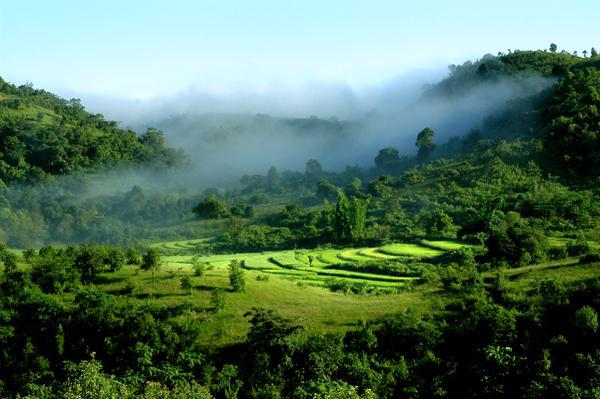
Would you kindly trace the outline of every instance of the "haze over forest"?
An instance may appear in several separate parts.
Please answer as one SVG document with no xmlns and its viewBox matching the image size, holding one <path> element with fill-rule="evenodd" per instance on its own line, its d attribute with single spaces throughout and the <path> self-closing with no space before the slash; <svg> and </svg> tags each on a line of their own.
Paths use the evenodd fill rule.
<svg viewBox="0 0 600 399">
<path fill-rule="evenodd" d="M 0 399 L 501 399 L 600 399 L 600 70 L 598 6 L 594 1 L 494 2 L 305 1 L 293 3 L 277 1 L 107 0 L 100 2 L 25 0 L 0 4 Z"/>
</svg>

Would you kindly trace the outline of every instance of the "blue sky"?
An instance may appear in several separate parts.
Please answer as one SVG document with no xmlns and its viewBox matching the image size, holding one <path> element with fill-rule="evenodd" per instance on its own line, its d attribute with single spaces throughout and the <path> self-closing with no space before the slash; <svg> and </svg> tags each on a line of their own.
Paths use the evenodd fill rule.
<svg viewBox="0 0 600 399">
<path fill-rule="evenodd" d="M 508 49 L 546 48 L 551 41 L 571 51 L 600 46 L 600 7 L 596 1 L 436 1 L 312 1 L 258 0 L 250 1 L 118 0 L 87 1 L 61 0 L 0 0 L 0 76 L 15 83 L 33 82 L 35 86 L 52 90 L 143 99 L 177 92 L 191 87 L 205 91 L 225 91 L 243 87 L 258 90 L 283 84 L 300 84 L 313 81 L 335 82 L 357 87 L 374 84 L 417 68 L 437 67 Z"/>
</svg>

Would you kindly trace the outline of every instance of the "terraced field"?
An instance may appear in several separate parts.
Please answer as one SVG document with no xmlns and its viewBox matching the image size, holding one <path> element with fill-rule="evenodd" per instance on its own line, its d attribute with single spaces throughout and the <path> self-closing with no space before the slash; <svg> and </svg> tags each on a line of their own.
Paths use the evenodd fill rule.
<svg viewBox="0 0 600 399">
<path fill-rule="evenodd" d="M 155 243 L 149 246 L 166 252 L 174 252 L 172 251 L 181 252 L 186 252 L 198 250 L 208 241 L 204 238 L 199 238 L 201 239 L 172 241 Z"/>
<path fill-rule="evenodd" d="M 576 240 L 572 238 L 547 237 L 548 244 L 555 247 L 564 246 L 571 243 L 575 243 Z M 591 248 L 596 249 L 600 249 L 600 242 L 599 242 L 592 240 L 587 240 L 587 242 L 590 247 Z"/>
<path fill-rule="evenodd" d="M 411 275 L 401 276 L 380 266 L 375 273 L 372 268 L 362 270 L 361 265 L 384 264 L 391 261 L 403 263 L 415 260 L 431 261 L 447 252 L 445 251 L 471 246 L 468 244 L 455 241 L 426 240 L 422 242 L 410 243 L 396 243 L 380 247 L 362 248 L 293 250 L 199 256 L 199 259 L 210 267 L 219 269 L 226 268 L 233 258 L 240 261 L 243 268 L 253 272 L 296 281 L 300 284 L 306 284 L 323 287 L 327 285 L 334 279 L 351 284 L 364 283 L 377 288 L 387 289 L 400 288 L 415 277 Z M 187 253 L 195 248 L 201 247 L 204 241 L 200 240 L 177 241 L 154 244 L 154 247 L 167 253 L 162 259 L 166 264 L 174 266 L 191 266 L 193 255 Z M 182 251 L 182 255 L 168 255 L 178 250 Z"/>
</svg>

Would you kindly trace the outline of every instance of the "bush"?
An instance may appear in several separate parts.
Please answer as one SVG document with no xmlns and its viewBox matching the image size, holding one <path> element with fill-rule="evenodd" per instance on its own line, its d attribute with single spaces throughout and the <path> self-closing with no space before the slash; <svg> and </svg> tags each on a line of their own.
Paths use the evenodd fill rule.
<svg viewBox="0 0 600 399">
<path fill-rule="evenodd" d="M 571 242 L 567 243 L 566 249 L 569 256 L 579 256 L 588 253 L 590 249 L 589 245 L 586 240 L 582 238 L 578 238 L 575 242 Z"/>
<path fill-rule="evenodd" d="M 600 253 L 596 252 L 592 252 L 584 255 L 579 259 L 579 263 L 585 264 L 590 263 L 600 262 Z"/>
<path fill-rule="evenodd" d="M 550 247 L 548 250 L 548 254 L 549 258 L 553 260 L 562 259 L 566 258 L 568 255 L 567 247 L 565 246 L 559 246 L 557 247 Z"/>
</svg>

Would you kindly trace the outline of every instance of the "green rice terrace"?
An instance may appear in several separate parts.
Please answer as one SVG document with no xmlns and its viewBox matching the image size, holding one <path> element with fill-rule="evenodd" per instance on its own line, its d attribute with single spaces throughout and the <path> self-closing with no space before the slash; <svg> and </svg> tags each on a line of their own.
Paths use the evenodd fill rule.
<svg viewBox="0 0 600 399">
<path fill-rule="evenodd" d="M 325 332 L 351 329 L 358 322 L 370 320 L 411 308 L 427 311 L 431 301 L 427 296 L 432 287 L 415 287 L 411 282 L 417 279 L 422 269 L 429 267 L 451 249 L 473 247 L 469 244 L 455 241 L 425 241 L 389 244 L 380 247 L 331 249 L 305 249 L 228 254 L 203 254 L 205 239 L 163 242 L 153 244 L 162 254 L 160 261 L 161 265 L 155 276 L 130 264 L 117 271 L 102 275 L 98 287 L 111 294 L 125 294 L 122 300 L 129 297 L 160 306 L 189 306 L 205 326 L 204 342 L 211 346 L 227 345 L 242 339 L 249 326 L 243 315 L 254 307 L 269 307 L 288 317 L 301 321 L 309 330 Z M 231 292 L 228 274 L 228 266 L 232 260 L 238 260 L 246 276 L 246 292 Z M 226 305 L 224 311 L 211 317 L 211 295 L 216 288 L 225 291 Z M 185 275 L 191 277 L 193 289 L 189 295 L 182 290 L 180 281 Z M 202 277 L 195 276 L 193 264 L 200 262 L 206 267 Z M 62 298 L 68 301 L 68 295 Z"/>
<path fill-rule="evenodd" d="M 421 240 L 408 243 L 394 243 L 377 247 L 304 249 L 226 254 L 208 254 L 208 241 L 204 239 L 162 242 L 151 245 L 161 253 L 160 266 L 155 276 L 130 264 L 115 272 L 104 274 L 99 287 L 110 294 L 128 293 L 132 298 L 160 306 L 187 306 L 204 324 L 203 342 L 212 347 L 218 347 L 241 341 L 247 332 L 248 325 L 243 315 L 254 307 L 270 307 L 282 315 L 303 323 L 309 331 L 329 332 L 352 329 L 359 323 L 410 309 L 424 314 L 434 309 L 440 297 L 432 294 L 438 290 L 429 284 L 414 284 L 423 272 L 434 268 L 445 261 L 444 256 L 463 247 L 477 251 L 478 246 L 454 240 Z M 579 266 L 575 257 L 567 260 L 511 269 L 513 284 L 529 285 L 541 275 L 556 273 L 563 275 L 573 274 L 575 280 L 581 279 L 582 273 L 592 278 L 597 272 L 595 267 Z M 246 288 L 244 292 L 231 292 L 228 266 L 234 260 L 238 261 L 246 276 Z M 212 312 L 211 296 L 216 288 L 226 293 L 224 311 L 215 316 Z M 181 278 L 189 275 L 193 287 L 189 294 L 181 290 Z M 559 247 L 574 241 L 566 238 L 549 238 L 549 245 Z M 205 267 L 202 277 L 195 276 L 194 265 L 201 264 Z M 598 243 L 589 241 L 590 247 L 598 247 Z"/>
<path fill-rule="evenodd" d="M 367 284 L 371 288 L 378 288 L 389 291 L 402 287 L 409 281 L 419 276 L 409 267 L 397 267 L 416 262 L 426 262 L 438 258 L 448 251 L 468 247 L 472 245 L 453 241 L 431 241 L 423 240 L 415 243 L 397 243 L 374 248 L 362 248 L 295 250 L 198 256 L 198 260 L 205 263 L 207 267 L 217 269 L 226 268 L 233 259 L 238 260 L 244 269 L 261 275 L 277 277 L 295 281 L 299 284 L 305 284 L 319 287 L 330 286 L 333 280 L 343 283 L 354 284 Z M 191 240 L 160 243 L 154 247 L 170 254 L 162 258 L 165 264 L 172 267 L 191 267 L 194 254 L 173 254 L 177 251 L 183 253 L 201 249 L 202 240 Z"/>
</svg>

